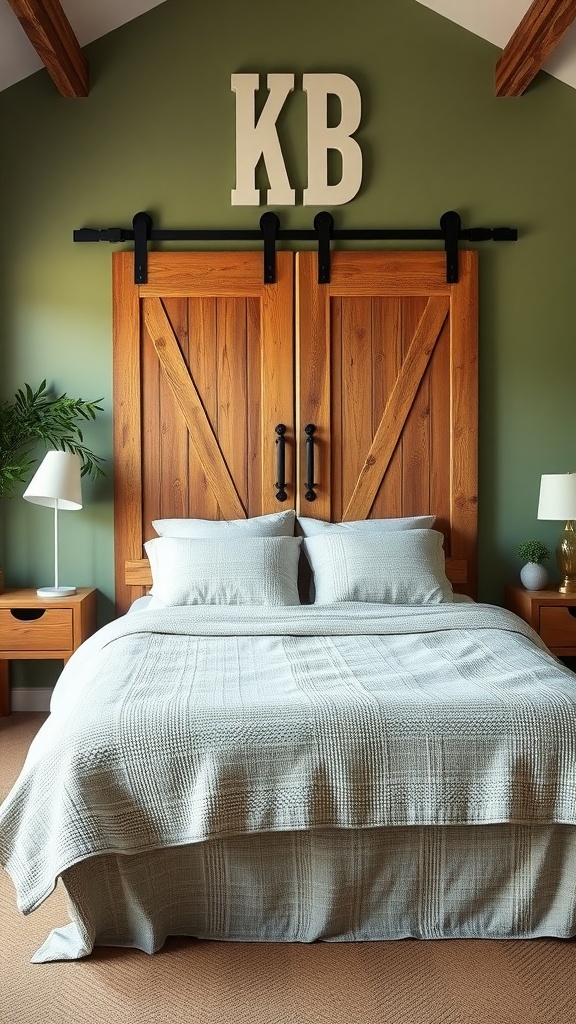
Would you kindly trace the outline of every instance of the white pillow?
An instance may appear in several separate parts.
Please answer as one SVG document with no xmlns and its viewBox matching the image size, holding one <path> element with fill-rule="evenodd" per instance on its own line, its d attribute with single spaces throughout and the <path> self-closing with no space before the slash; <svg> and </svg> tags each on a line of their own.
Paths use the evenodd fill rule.
<svg viewBox="0 0 576 1024">
<path fill-rule="evenodd" d="M 146 542 L 144 546 L 150 561 L 153 580 L 152 595 L 166 606 L 209 604 L 295 605 L 300 604 L 297 583 L 300 537 L 242 537 L 241 542 L 235 538 L 178 538 L 160 537 Z"/>
<path fill-rule="evenodd" d="M 436 516 L 431 515 L 398 518 L 370 519 L 356 521 L 333 523 L 311 518 L 298 517 L 298 522 L 302 530 L 304 537 L 310 537 L 322 534 L 333 534 L 337 532 L 356 533 L 368 533 L 433 528 Z"/>
<path fill-rule="evenodd" d="M 224 537 L 269 536 L 294 536 L 295 510 L 292 509 L 252 518 L 227 521 L 223 520 L 190 519 L 184 518 L 162 519 L 152 521 L 152 526 L 160 536 L 196 538 L 209 537 Z"/>
<path fill-rule="evenodd" d="M 304 539 L 303 546 L 313 571 L 315 588 L 315 604 L 323 604 L 354 601 L 409 605 L 453 603 L 452 586 L 446 576 L 442 534 L 429 528 L 366 534 L 335 532 Z"/>
</svg>

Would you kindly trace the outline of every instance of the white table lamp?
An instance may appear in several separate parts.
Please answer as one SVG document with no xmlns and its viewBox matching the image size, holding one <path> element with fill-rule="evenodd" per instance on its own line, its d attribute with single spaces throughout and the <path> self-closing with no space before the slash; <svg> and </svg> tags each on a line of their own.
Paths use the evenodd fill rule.
<svg viewBox="0 0 576 1024">
<path fill-rule="evenodd" d="M 556 548 L 557 563 L 562 578 L 559 587 L 559 593 L 570 594 L 576 593 L 576 533 L 573 528 L 576 517 L 576 473 L 566 473 L 564 474 L 542 474 L 537 518 L 544 520 L 563 520 L 565 524 Z"/>
<path fill-rule="evenodd" d="M 78 510 L 82 508 L 81 478 L 81 461 L 78 454 L 57 450 L 48 452 L 23 495 L 24 499 L 33 503 L 54 508 L 54 568 L 55 580 L 54 587 L 42 587 L 37 590 L 38 597 L 59 598 L 76 593 L 76 586 L 59 586 L 58 565 L 58 514 L 60 510 Z"/>
</svg>

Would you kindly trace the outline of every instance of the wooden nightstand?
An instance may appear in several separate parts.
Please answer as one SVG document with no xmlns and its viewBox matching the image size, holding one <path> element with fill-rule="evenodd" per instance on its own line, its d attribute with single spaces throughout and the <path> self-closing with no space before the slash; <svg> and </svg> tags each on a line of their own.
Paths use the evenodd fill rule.
<svg viewBox="0 0 576 1024">
<path fill-rule="evenodd" d="M 576 594 L 564 595 L 555 590 L 529 591 L 520 586 L 511 586 L 506 588 L 506 607 L 528 622 L 540 636 L 551 652 L 559 657 L 576 657 Z"/>
<path fill-rule="evenodd" d="M 0 716 L 8 715 L 10 711 L 9 678 L 9 661 L 17 659 L 60 659 L 66 662 L 83 641 L 96 630 L 96 590 L 91 588 L 78 588 L 77 594 L 63 598 L 38 598 L 35 589 L 6 590 L 0 596 Z"/>
</svg>

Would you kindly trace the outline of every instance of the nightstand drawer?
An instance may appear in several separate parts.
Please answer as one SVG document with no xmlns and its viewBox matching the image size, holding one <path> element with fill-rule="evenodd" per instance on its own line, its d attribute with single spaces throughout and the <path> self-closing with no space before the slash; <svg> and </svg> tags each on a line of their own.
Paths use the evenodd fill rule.
<svg viewBox="0 0 576 1024">
<path fill-rule="evenodd" d="M 559 648 L 576 647 L 576 606 L 568 607 L 569 606 L 547 607 L 541 606 L 540 611 L 540 637 L 548 647 Z"/>
<path fill-rule="evenodd" d="M 33 608 L 27 609 L 18 607 L 13 609 L 0 609 L 0 651 L 71 651 L 73 646 L 73 609 L 49 609 Z"/>
</svg>

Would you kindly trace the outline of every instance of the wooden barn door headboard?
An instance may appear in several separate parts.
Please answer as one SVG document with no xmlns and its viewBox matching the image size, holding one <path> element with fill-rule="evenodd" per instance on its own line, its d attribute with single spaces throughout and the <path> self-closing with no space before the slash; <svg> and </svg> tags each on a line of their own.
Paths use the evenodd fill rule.
<svg viewBox="0 0 576 1024">
<path fill-rule="evenodd" d="M 475 596 L 477 505 L 477 290 L 475 253 L 460 252 L 460 283 L 446 285 L 444 253 L 332 253 L 330 285 L 318 285 L 316 253 L 277 253 L 276 284 L 263 284 L 261 253 L 149 253 L 147 285 L 134 285 L 132 253 L 113 255 L 115 527 L 116 600 L 119 613 L 152 582 L 142 544 L 154 535 L 151 520 L 164 517 L 241 518 L 294 507 L 304 515 L 336 520 L 434 512 L 446 539 L 447 571 L 457 589 Z M 276 499 L 276 425 L 286 426 L 286 500 Z M 306 425 L 314 425 L 315 501 L 306 500 Z"/>
</svg>

